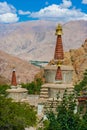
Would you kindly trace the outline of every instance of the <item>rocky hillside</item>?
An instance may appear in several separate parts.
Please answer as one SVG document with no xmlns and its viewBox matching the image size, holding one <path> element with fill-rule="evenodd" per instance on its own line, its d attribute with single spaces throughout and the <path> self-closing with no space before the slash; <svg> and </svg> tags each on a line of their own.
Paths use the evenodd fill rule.
<svg viewBox="0 0 87 130">
<path fill-rule="evenodd" d="M 21 58 L 29 61 L 30 60 L 44 60 L 44 61 L 52 59 L 54 55 L 54 51 L 56 42 L 55 29 L 58 23 L 54 22 L 44 21 L 32 21 L 30 22 L 19 23 L 13 24 L 0 24 L 0 49 L 10 54 L 16 55 L 17 56 Z M 63 41 L 64 49 L 65 51 L 71 49 L 77 48 L 80 47 L 84 40 L 85 39 L 87 38 L 87 21 L 72 21 L 63 25 Z"/>
<path fill-rule="evenodd" d="M 0 85 L 9 84 L 10 83 L 9 79 L 7 79 L 4 77 L 0 76 Z"/>
<path fill-rule="evenodd" d="M 15 65 L 16 71 L 17 81 L 18 83 L 25 82 L 31 82 L 34 78 L 35 75 L 40 71 L 39 68 L 36 67 L 32 65 L 27 62 L 20 59 L 16 57 L 15 57 L 3 52 L 4 51 L 0 51 L 0 83 L 6 83 L 10 82 L 9 83 L 11 82 L 12 70 Z"/>
<path fill-rule="evenodd" d="M 83 76 L 83 72 L 87 69 L 87 38 L 80 48 L 76 49 L 71 49 L 69 52 L 65 53 L 65 64 L 70 64 L 71 65 L 72 64 L 75 70 L 74 81 L 76 81 L 81 80 Z"/>
</svg>

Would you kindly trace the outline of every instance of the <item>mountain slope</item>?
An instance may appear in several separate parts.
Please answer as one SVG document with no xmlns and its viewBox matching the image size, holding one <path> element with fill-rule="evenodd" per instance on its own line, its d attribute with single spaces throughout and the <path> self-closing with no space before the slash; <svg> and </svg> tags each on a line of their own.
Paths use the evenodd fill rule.
<svg viewBox="0 0 87 130">
<path fill-rule="evenodd" d="M 32 65 L 27 62 L 20 59 L 16 57 L 15 57 L 3 52 L 4 51 L 0 51 L 0 77 L 4 77 L 5 77 L 5 81 L 7 80 L 9 83 L 11 82 L 12 70 L 15 65 L 16 71 L 17 81 L 18 83 L 25 82 L 31 82 L 34 78 L 35 75 L 39 72 L 39 68 L 36 67 Z M 2 79 L 0 80 L 4 82 L 4 78 L 3 79 L 1 78 Z"/>
<path fill-rule="evenodd" d="M 83 77 L 83 71 L 84 73 L 87 68 L 87 40 L 86 38 L 85 42 L 81 45 L 82 46 L 76 49 L 72 49 L 68 51 L 70 52 L 66 52 L 65 55 L 65 64 L 71 65 L 72 64 L 74 68 L 75 72 L 74 76 L 73 79 L 74 77 L 74 82 L 81 81 L 81 80 Z"/>
<path fill-rule="evenodd" d="M 56 22 L 42 21 L 31 21 L 33 22 L 28 22 L 12 24 L 6 25 L 0 24 L 0 49 L 6 52 L 20 57 L 21 58 L 29 61 L 30 60 L 48 60 L 52 59 L 54 55 L 54 51 L 56 42 L 55 29 L 57 25 L 57 23 Z M 72 21 L 63 25 L 63 41 L 64 49 L 65 51 L 71 49 L 80 47 L 80 46 L 87 37 L 87 21 Z"/>
</svg>

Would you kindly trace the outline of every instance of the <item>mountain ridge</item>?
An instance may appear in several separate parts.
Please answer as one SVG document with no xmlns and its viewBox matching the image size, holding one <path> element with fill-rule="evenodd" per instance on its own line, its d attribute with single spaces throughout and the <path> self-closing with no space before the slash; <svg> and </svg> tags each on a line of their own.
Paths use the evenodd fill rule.
<svg viewBox="0 0 87 130">
<path fill-rule="evenodd" d="M 28 61 L 31 60 L 48 60 L 53 59 L 54 55 L 55 46 L 56 42 L 55 29 L 57 25 L 57 22 L 43 21 L 42 21 L 38 20 L 40 21 L 25 22 L 8 25 L 4 25 L 6 26 L 0 24 L 1 31 L 0 32 L 0 50 L 4 51 L 8 53 L 16 56 Z M 64 51 L 69 51 L 67 50 L 72 49 L 80 47 L 81 45 L 87 37 L 87 21 L 83 21 L 81 20 L 79 21 L 71 21 L 63 25 L 63 34 L 62 38 L 64 49 Z"/>
</svg>

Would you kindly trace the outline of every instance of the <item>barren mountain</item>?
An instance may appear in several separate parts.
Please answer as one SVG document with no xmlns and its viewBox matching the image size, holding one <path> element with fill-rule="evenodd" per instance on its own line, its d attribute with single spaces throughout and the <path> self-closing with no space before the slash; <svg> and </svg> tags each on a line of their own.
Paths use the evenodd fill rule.
<svg viewBox="0 0 87 130">
<path fill-rule="evenodd" d="M 4 51 L 0 51 L 0 82 L 5 83 L 9 82 L 10 84 L 11 82 L 12 70 L 15 65 L 16 71 L 17 81 L 18 83 L 25 82 L 31 82 L 34 78 L 35 75 L 39 72 L 39 68 L 36 67 L 30 64 L 26 61 L 24 61 L 16 57 L 15 57 L 3 52 Z"/>
<path fill-rule="evenodd" d="M 9 84 L 10 81 L 4 77 L 0 76 L 0 85 Z"/>
<path fill-rule="evenodd" d="M 58 23 L 54 22 L 44 21 L 30 21 L 32 22 L 27 22 L 12 24 L 0 24 L 0 49 L 3 50 L 8 53 L 11 54 L 15 55 L 21 58 L 29 61 L 30 60 L 48 60 L 52 59 L 54 55 L 54 51 L 56 42 L 55 29 Z M 87 21 L 72 21 L 63 25 L 63 41 L 64 49 L 65 51 L 71 49 L 77 48 L 80 47 L 83 42 L 87 37 Z"/>
<path fill-rule="evenodd" d="M 68 52 L 65 53 L 65 57 L 66 61 L 65 59 L 65 64 L 69 64 L 67 65 L 72 64 L 73 66 L 75 71 L 74 80 L 76 83 L 79 79 L 79 82 L 81 80 L 83 76 L 83 71 L 84 73 L 87 68 L 87 40 L 86 38 L 85 42 L 81 45 L 82 46 L 77 49 L 72 49 Z"/>
</svg>

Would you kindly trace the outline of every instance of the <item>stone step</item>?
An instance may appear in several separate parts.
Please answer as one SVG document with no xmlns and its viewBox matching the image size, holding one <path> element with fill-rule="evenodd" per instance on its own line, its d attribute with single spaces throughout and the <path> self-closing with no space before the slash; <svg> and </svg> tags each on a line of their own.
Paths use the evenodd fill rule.
<svg viewBox="0 0 87 130">
<path fill-rule="evenodd" d="M 57 108 L 58 105 L 58 101 L 55 97 L 55 99 L 51 98 L 50 99 L 49 98 L 45 104 L 45 109 L 48 108 L 52 108 L 50 107 L 54 108 Z"/>
<path fill-rule="evenodd" d="M 42 90 L 39 92 L 47 92 L 48 94 L 48 91 L 46 90 Z"/>
<path fill-rule="evenodd" d="M 49 105 L 53 105 L 51 104 L 56 105 L 59 103 L 46 103 L 47 107 Z"/>
<path fill-rule="evenodd" d="M 49 96 L 48 95 L 48 88 L 47 88 L 44 86 L 42 86 L 40 93 L 40 99 L 48 100 Z"/>
<path fill-rule="evenodd" d="M 48 91 L 48 88 L 41 88 L 41 90 Z"/>
<path fill-rule="evenodd" d="M 49 98 L 49 97 L 46 93 L 46 95 L 41 94 L 40 97 L 41 99 L 41 97 L 44 98 Z"/>
<path fill-rule="evenodd" d="M 41 91 L 40 94 L 47 94 L 48 96 L 48 92 L 46 91 Z"/>
</svg>

